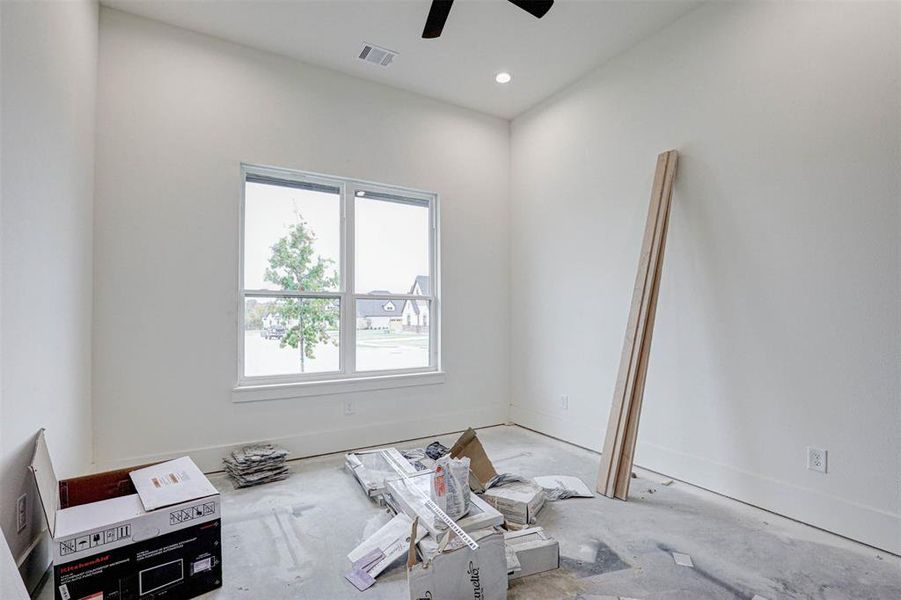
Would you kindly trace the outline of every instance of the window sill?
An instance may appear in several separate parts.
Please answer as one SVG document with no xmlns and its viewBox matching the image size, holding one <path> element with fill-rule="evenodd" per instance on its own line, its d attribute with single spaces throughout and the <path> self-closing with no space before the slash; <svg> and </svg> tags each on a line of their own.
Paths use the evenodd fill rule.
<svg viewBox="0 0 901 600">
<path fill-rule="evenodd" d="M 236 403 L 251 402 L 358 392 L 416 386 L 441 384 L 445 382 L 445 372 L 441 371 L 426 372 L 328 380 L 260 385 L 239 385 L 232 389 L 232 401 Z"/>
</svg>

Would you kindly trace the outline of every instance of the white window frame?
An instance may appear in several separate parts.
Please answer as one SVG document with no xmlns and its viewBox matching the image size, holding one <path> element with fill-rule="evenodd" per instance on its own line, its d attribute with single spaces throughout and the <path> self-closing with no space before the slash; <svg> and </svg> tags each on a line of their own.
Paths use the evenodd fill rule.
<svg viewBox="0 0 901 600">
<path fill-rule="evenodd" d="M 441 370 L 440 338 L 439 197 L 437 193 L 353 179 L 283 168 L 241 163 L 239 220 L 237 336 L 238 340 L 237 379 L 233 399 L 237 401 L 249 401 L 418 385 L 444 382 L 444 374 Z M 324 185 L 339 189 L 340 207 L 340 289 L 335 292 L 307 292 L 244 289 L 245 195 L 248 174 L 280 180 Z M 430 228 L 429 243 L 430 295 L 394 294 L 368 294 L 355 291 L 354 263 L 355 201 L 358 192 L 395 195 L 428 202 Z M 332 372 L 249 377 L 244 375 L 245 299 L 252 297 L 334 298 L 340 301 L 339 370 Z M 424 367 L 371 371 L 356 371 L 356 301 L 361 299 L 412 300 L 429 301 L 429 328 L 430 342 L 429 365 Z"/>
</svg>

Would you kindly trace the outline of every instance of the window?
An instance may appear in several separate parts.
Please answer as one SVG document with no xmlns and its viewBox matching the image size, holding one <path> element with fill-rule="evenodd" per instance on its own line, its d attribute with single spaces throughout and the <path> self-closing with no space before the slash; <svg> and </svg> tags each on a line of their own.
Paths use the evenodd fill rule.
<svg viewBox="0 0 901 600">
<path fill-rule="evenodd" d="M 438 371 L 437 198 L 435 194 L 280 169 L 243 165 L 238 387 L 368 378 Z"/>
</svg>

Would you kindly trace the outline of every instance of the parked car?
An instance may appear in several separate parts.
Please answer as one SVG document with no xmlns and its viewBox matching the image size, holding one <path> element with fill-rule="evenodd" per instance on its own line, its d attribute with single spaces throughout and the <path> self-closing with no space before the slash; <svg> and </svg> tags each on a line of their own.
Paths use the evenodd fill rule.
<svg viewBox="0 0 901 600">
<path fill-rule="evenodd" d="M 264 327 L 261 331 L 261 336 L 265 339 L 277 339 L 281 340 L 286 334 L 286 327 L 280 324 L 276 324 L 269 327 Z"/>
</svg>

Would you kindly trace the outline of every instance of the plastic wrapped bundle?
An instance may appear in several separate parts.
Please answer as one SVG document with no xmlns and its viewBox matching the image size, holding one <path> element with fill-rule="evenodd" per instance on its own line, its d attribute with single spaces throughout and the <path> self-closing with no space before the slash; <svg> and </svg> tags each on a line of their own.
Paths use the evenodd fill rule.
<svg viewBox="0 0 901 600">
<path fill-rule="evenodd" d="M 470 502 L 469 469 L 470 463 L 469 458 L 455 459 L 444 456 L 436 461 L 436 468 L 432 476 L 431 499 L 450 517 L 455 520 L 459 519 L 468 513 Z"/>
</svg>

